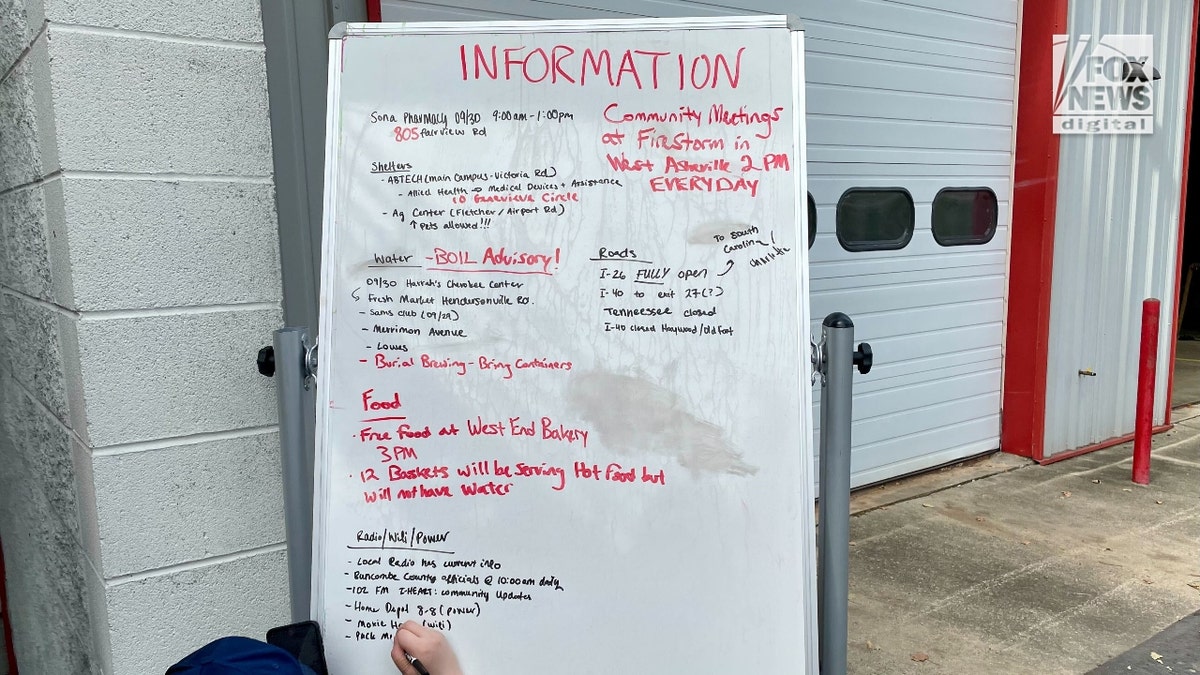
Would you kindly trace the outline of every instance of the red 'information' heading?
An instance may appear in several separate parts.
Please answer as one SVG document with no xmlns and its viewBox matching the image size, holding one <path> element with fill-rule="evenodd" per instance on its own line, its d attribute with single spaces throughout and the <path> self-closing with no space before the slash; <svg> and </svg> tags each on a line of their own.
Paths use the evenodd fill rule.
<svg viewBox="0 0 1200 675">
<path fill-rule="evenodd" d="M 584 86 L 632 87 L 638 89 L 676 88 L 681 91 L 688 89 L 716 89 L 722 87 L 737 89 L 741 77 L 742 57 L 746 48 L 740 46 L 732 56 L 723 53 L 688 55 L 664 51 L 592 49 L 587 47 L 581 51 L 567 45 L 556 45 L 548 49 L 519 47 L 503 48 L 478 44 L 469 47 L 464 43 L 459 50 L 462 80 L 522 80 L 529 83 L 566 84 Z"/>
</svg>

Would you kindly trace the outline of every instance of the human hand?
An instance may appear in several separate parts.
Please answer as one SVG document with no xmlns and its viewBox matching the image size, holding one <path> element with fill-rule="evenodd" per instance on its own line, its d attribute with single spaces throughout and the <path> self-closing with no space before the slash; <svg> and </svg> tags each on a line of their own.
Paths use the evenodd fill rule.
<svg viewBox="0 0 1200 675">
<path fill-rule="evenodd" d="M 415 621 L 410 620 L 405 622 L 395 634 L 391 655 L 393 662 L 403 675 L 422 675 L 410 661 L 410 657 L 419 660 L 430 675 L 462 675 L 462 671 L 452 648 L 443 634 L 434 629 L 426 627 Z"/>
</svg>

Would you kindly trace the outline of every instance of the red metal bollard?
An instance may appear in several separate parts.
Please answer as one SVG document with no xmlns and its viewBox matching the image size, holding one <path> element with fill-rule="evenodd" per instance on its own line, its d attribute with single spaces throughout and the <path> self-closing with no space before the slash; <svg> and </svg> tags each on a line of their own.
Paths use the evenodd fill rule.
<svg viewBox="0 0 1200 675">
<path fill-rule="evenodd" d="M 1160 311 L 1160 303 L 1158 299 L 1150 298 L 1143 301 L 1140 352 L 1137 391 L 1134 448 L 1132 470 L 1132 482 L 1147 486 L 1150 481 L 1150 454 L 1153 424 L 1154 394 L 1156 375 Z"/>
</svg>

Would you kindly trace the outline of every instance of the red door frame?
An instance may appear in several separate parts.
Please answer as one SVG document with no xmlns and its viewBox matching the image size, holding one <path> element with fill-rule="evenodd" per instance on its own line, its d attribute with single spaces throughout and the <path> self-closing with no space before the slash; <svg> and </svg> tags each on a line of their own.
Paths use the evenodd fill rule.
<svg viewBox="0 0 1200 675">
<path fill-rule="evenodd" d="M 1010 243 L 1009 276 L 1002 397 L 1001 450 L 1041 461 L 1043 457 L 1051 287 L 1059 154 L 1059 140 L 1052 127 L 1052 93 L 1053 35 L 1066 33 L 1068 0 L 1027 0 L 1021 3 L 1021 35 Z"/>
</svg>

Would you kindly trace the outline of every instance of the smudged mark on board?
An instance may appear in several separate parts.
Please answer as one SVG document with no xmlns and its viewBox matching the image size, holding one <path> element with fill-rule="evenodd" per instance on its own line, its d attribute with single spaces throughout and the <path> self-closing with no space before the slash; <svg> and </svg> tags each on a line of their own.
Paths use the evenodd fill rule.
<svg viewBox="0 0 1200 675">
<path fill-rule="evenodd" d="M 568 400 L 593 427 L 601 441 L 608 447 L 618 451 L 645 450 L 676 457 L 681 465 L 690 469 L 740 475 L 749 475 L 757 472 L 757 468 L 743 461 L 741 455 L 732 448 L 722 429 L 680 409 L 678 397 L 668 389 L 642 378 L 600 371 L 574 373 L 568 385 Z"/>
<path fill-rule="evenodd" d="M 749 229 L 748 224 L 731 221 L 710 221 L 698 225 L 688 233 L 688 244 L 717 244 L 716 235 L 726 239 L 733 231 Z"/>
</svg>

